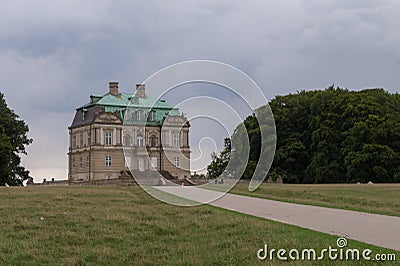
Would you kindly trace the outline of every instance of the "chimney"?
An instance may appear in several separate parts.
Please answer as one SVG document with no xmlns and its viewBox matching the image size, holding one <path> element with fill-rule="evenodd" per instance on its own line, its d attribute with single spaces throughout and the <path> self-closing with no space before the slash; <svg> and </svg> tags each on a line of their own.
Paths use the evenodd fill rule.
<svg viewBox="0 0 400 266">
<path fill-rule="evenodd" d="M 113 95 L 117 95 L 119 94 L 118 89 L 118 82 L 109 82 L 109 93 Z"/>
<path fill-rule="evenodd" d="M 135 95 L 141 98 L 146 98 L 145 89 L 145 84 L 136 84 L 136 91 Z"/>
</svg>

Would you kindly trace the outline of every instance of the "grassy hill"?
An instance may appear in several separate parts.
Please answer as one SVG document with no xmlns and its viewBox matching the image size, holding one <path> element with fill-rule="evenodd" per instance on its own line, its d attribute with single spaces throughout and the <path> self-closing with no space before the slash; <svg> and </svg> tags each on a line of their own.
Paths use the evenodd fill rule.
<svg viewBox="0 0 400 266">
<path fill-rule="evenodd" d="M 256 252 L 267 243 L 272 248 L 294 248 L 299 249 L 308 248 L 321 249 L 336 245 L 337 237 L 271 221 L 232 212 L 209 206 L 187 207 L 177 207 L 160 202 L 147 195 L 138 187 L 95 186 L 91 187 L 18 187 L 0 188 L 0 264 L 27 265 L 25 264 L 102 265 L 111 264 L 152 265 L 260 265 Z M 369 248 L 375 253 L 396 253 L 393 251 L 350 240 L 348 247 L 361 249 Z M 330 263 L 337 265 L 362 265 L 366 262 L 324 261 L 320 265 Z M 300 261 L 293 263 L 304 265 L 317 263 Z M 275 260 L 274 264 L 288 264 Z"/>
</svg>

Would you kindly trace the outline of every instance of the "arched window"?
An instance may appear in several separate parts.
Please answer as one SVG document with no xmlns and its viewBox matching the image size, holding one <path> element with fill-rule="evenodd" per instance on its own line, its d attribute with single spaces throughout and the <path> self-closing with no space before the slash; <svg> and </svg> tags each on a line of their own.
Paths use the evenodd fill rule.
<svg viewBox="0 0 400 266">
<path fill-rule="evenodd" d="M 143 142 L 143 136 L 139 135 L 138 134 L 136 141 L 136 145 L 139 147 L 143 147 L 144 143 Z"/>
</svg>

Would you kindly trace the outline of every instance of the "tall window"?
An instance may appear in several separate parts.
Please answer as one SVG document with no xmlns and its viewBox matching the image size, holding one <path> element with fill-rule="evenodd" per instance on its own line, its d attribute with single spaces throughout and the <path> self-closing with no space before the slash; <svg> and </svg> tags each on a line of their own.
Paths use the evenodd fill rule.
<svg viewBox="0 0 400 266">
<path fill-rule="evenodd" d="M 149 121 L 155 121 L 155 111 L 150 111 L 149 116 Z"/>
<path fill-rule="evenodd" d="M 143 147 L 144 145 L 143 141 L 143 137 L 140 135 L 138 135 L 137 138 L 136 145 L 139 147 Z"/>
<path fill-rule="evenodd" d="M 87 137 L 87 145 L 90 145 L 91 143 L 91 134 L 92 133 L 88 132 Z"/>
<path fill-rule="evenodd" d="M 79 167 L 82 168 L 83 166 L 83 161 L 82 157 L 80 157 L 79 162 Z"/>
<path fill-rule="evenodd" d="M 75 133 L 72 137 L 72 147 L 75 148 L 76 146 L 76 137 Z"/>
<path fill-rule="evenodd" d="M 75 165 L 75 158 L 72 158 L 72 166 L 74 169 Z"/>
<path fill-rule="evenodd" d="M 124 145 L 129 146 L 133 145 L 132 144 L 131 140 L 131 136 L 127 134 L 127 135 L 124 136 Z"/>
<path fill-rule="evenodd" d="M 112 132 L 105 132 L 105 145 L 112 145 Z"/>
<path fill-rule="evenodd" d="M 180 165 L 180 158 L 178 157 L 174 157 L 174 165 L 177 167 L 181 166 Z"/>
<path fill-rule="evenodd" d="M 106 157 L 105 155 L 105 165 L 106 167 L 110 167 L 111 165 L 112 157 L 107 155 Z"/>
<path fill-rule="evenodd" d="M 181 146 L 179 144 L 179 134 L 175 133 L 173 135 L 173 147 L 177 147 Z"/>
<path fill-rule="evenodd" d="M 86 158 L 86 166 L 89 167 L 90 165 L 90 159 L 89 154 Z"/>
<path fill-rule="evenodd" d="M 152 147 L 156 147 L 157 145 L 157 137 L 153 135 L 153 136 L 150 137 L 150 146 Z"/>
<path fill-rule="evenodd" d="M 80 144 L 79 143 L 80 147 L 83 147 L 83 133 L 80 133 L 80 138 L 79 142 Z"/>
<path fill-rule="evenodd" d="M 140 110 L 136 112 L 136 116 L 137 120 L 140 120 L 138 121 L 142 120 L 142 116 L 143 114 L 141 110 Z"/>
</svg>

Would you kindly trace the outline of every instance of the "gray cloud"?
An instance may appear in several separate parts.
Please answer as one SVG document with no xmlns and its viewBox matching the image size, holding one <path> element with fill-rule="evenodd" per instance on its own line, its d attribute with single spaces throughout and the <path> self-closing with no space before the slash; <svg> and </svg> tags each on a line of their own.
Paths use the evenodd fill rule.
<svg viewBox="0 0 400 266">
<path fill-rule="evenodd" d="M 369 87 L 383 87 L 392 92 L 399 91 L 400 50 L 399 20 L 400 6 L 399 1 L 318 1 L 314 0 L 256 1 L 49 1 L 2 1 L 0 5 L 0 87 L 11 107 L 29 123 L 35 141 L 29 149 L 29 157 L 23 161 L 37 179 L 54 176 L 61 178 L 66 178 L 67 128 L 71 122 L 75 108 L 87 101 L 90 94 L 105 94 L 108 80 L 119 80 L 124 91 L 133 91 L 135 83 L 140 82 L 156 71 L 171 64 L 192 59 L 210 59 L 225 62 L 237 67 L 251 76 L 260 86 L 268 98 L 300 89 L 321 88 L 333 84 L 354 89 Z M 53 126 L 57 128 L 48 133 L 45 129 Z M 43 155 L 43 150 L 52 151 L 49 155 Z"/>
</svg>

